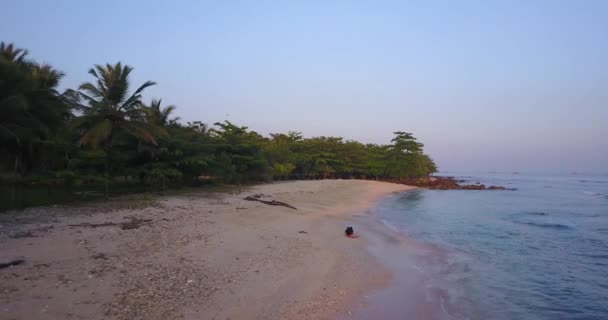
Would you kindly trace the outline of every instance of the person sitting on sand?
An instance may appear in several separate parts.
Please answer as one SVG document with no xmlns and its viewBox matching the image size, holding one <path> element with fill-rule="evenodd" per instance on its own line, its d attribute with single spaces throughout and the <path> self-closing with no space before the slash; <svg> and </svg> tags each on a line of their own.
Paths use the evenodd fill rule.
<svg viewBox="0 0 608 320">
<path fill-rule="evenodd" d="M 345 233 L 347 237 L 352 238 L 358 238 L 358 236 L 354 235 L 354 229 L 350 226 L 346 228 Z"/>
</svg>

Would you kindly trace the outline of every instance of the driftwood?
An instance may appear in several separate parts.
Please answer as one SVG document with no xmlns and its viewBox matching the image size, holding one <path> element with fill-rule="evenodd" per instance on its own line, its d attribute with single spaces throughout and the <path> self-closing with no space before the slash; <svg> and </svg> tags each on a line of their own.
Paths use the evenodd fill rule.
<svg viewBox="0 0 608 320">
<path fill-rule="evenodd" d="M 18 239 L 19 238 L 38 237 L 31 232 L 33 231 L 21 231 L 23 232 L 19 232 L 13 235 L 12 238 Z"/>
<path fill-rule="evenodd" d="M 286 203 L 274 200 L 268 201 L 257 198 L 250 196 L 246 197 L 245 196 L 244 200 L 251 201 L 256 201 L 269 205 L 278 206 L 282 206 L 286 207 L 296 210 L 298 209 Z"/>
<path fill-rule="evenodd" d="M 98 260 L 108 260 L 107 256 L 103 253 L 99 253 L 97 254 L 92 256 L 93 259 Z"/>
<path fill-rule="evenodd" d="M 131 221 L 123 223 L 121 223 L 121 229 L 123 230 L 127 230 L 136 229 L 145 224 L 152 221 L 151 219 L 145 219 L 131 218 Z"/>
<path fill-rule="evenodd" d="M 32 232 L 34 231 L 47 232 L 52 229 L 54 228 L 53 224 L 48 226 L 42 227 L 30 230 L 17 232 L 10 237 L 13 238 L 17 239 L 21 238 L 25 238 L 38 237 L 37 235 Z"/>
<path fill-rule="evenodd" d="M 16 259 L 5 263 L 0 263 L 0 269 L 6 268 L 9 267 L 19 265 L 26 261 L 22 259 Z"/>
<path fill-rule="evenodd" d="M 71 224 L 70 227 L 83 227 L 94 228 L 103 227 L 116 226 L 120 226 L 122 230 L 127 230 L 136 229 L 147 223 L 153 221 L 150 219 L 146 219 L 130 218 L 131 220 L 127 222 L 117 223 L 111 222 L 101 223 L 95 224 L 91 223 Z"/>
<path fill-rule="evenodd" d="M 108 222 L 106 223 L 97 223 L 99 224 L 89 223 L 73 224 L 67 225 L 70 227 L 80 227 L 95 228 L 112 226 L 116 226 L 120 225 L 112 222 Z"/>
<path fill-rule="evenodd" d="M 251 196 L 254 198 L 259 199 L 263 197 L 270 197 L 272 196 L 268 195 L 262 193 L 258 193 L 260 194 L 255 194 Z"/>
</svg>

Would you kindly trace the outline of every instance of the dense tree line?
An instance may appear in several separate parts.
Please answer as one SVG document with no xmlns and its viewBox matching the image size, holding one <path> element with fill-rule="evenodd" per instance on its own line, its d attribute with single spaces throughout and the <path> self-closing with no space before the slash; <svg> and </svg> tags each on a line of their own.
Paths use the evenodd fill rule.
<svg viewBox="0 0 608 320">
<path fill-rule="evenodd" d="M 278 133 L 265 137 L 245 127 L 226 121 L 209 126 L 199 121 L 183 123 L 172 116 L 176 106 L 164 106 L 161 100 L 143 101 L 142 93 L 155 82 L 148 81 L 131 90 L 130 75 L 133 69 L 120 63 L 93 66 L 89 71 L 92 81 L 81 84 L 78 89 L 59 92 L 58 86 L 63 74 L 49 65 L 41 64 L 29 59 L 27 51 L 1 42 L 0 47 L 0 169 L 3 184 L 33 185 L 38 184 L 75 186 L 89 184 L 104 185 L 106 197 L 111 185 L 119 183 L 144 185 L 162 189 L 178 185 L 195 185 L 208 181 L 238 184 L 255 181 L 294 179 L 352 178 L 371 179 L 389 179 L 412 178 L 428 175 L 438 170 L 431 158 L 423 152 L 423 146 L 411 133 L 397 132 L 389 145 L 366 144 L 337 137 L 303 138 L 300 132 Z"/>
</svg>

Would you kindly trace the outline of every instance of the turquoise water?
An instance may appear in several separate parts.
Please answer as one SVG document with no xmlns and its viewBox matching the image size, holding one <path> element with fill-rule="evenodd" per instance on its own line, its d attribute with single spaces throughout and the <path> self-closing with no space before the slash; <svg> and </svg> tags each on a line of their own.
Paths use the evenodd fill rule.
<svg viewBox="0 0 608 320">
<path fill-rule="evenodd" d="M 412 259 L 413 267 L 426 277 L 425 289 L 443 292 L 440 296 L 445 319 L 608 319 L 608 176 L 583 176 L 579 175 L 553 176 L 510 174 L 458 175 L 470 183 L 480 182 L 489 185 L 500 185 L 518 189 L 514 191 L 494 191 L 420 190 L 392 196 L 381 202 L 375 210 L 375 217 L 410 241 L 405 243 L 433 249 L 416 251 L 417 256 Z"/>
</svg>

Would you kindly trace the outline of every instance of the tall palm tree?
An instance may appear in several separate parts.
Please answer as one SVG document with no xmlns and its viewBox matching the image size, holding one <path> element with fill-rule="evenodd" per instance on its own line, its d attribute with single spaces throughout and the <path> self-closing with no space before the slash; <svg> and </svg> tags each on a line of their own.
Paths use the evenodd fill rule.
<svg viewBox="0 0 608 320">
<path fill-rule="evenodd" d="M 34 156 L 35 145 L 50 138 L 53 133 L 63 125 L 70 112 L 66 98 L 62 95 L 56 89 L 63 74 L 49 65 L 41 65 L 27 59 L 27 51 L 2 42 L 0 46 L 0 72 L 3 76 L 0 82 L 0 141 L 4 149 L 15 158 L 15 173 L 20 169 L 21 173 L 27 173 L 31 167 Z"/>
<path fill-rule="evenodd" d="M 2 75 L 2 81 L 0 81 L 0 140 L 5 147 L 9 145 L 13 147 L 17 147 L 21 146 L 22 135 L 26 134 L 28 126 L 24 124 L 30 121 L 27 116 L 27 104 L 23 93 L 30 90 L 31 84 L 24 69 L 16 62 L 25 60 L 27 54 L 26 50 L 15 48 L 12 43 L 7 44 L 0 41 L 0 71 Z"/>
<path fill-rule="evenodd" d="M 171 118 L 171 114 L 175 111 L 176 107 L 175 105 L 170 105 L 163 108 L 161 106 L 162 99 L 157 100 L 153 99 L 150 104 L 146 108 L 146 118 L 148 122 L 158 126 L 165 127 L 168 125 L 176 123 L 180 118 L 176 117 Z"/>
<path fill-rule="evenodd" d="M 104 168 L 105 182 L 105 198 L 109 197 L 110 159 L 110 154 L 115 143 L 121 136 L 132 136 L 141 141 L 155 145 L 157 144 L 155 137 L 166 134 L 164 130 L 156 125 L 146 122 L 146 117 L 141 98 L 142 91 L 156 83 L 147 81 L 136 89 L 133 93 L 129 95 L 129 75 L 133 70 L 130 66 L 119 63 L 114 64 L 96 65 L 88 71 L 97 80 L 93 83 L 88 81 L 80 86 L 80 95 L 87 104 L 79 106 L 84 115 L 78 119 L 76 125 L 84 130 L 79 144 L 95 147 L 102 146 L 106 154 L 106 159 Z"/>
</svg>

